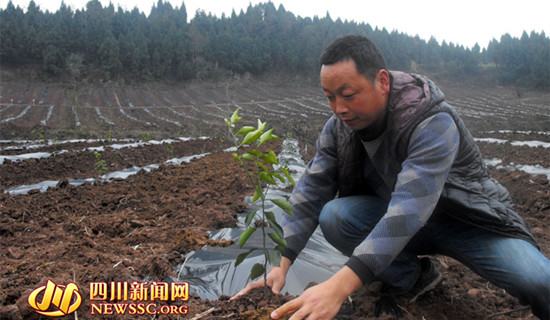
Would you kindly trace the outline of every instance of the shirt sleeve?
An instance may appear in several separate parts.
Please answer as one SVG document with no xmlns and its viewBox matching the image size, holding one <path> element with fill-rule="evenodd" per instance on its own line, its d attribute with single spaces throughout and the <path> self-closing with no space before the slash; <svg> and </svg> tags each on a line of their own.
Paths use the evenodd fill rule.
<svg viewBox="0 0 550 320">
<path fill-rule="evenodd" d="M 317 142 L 317 152 L 315 156 L 308 165 L 304 173 L 296 185 L 290 198 L 290 202 L 293 208 L 294 216 L 284 215 L 281 225 L 283 229 L 287 246 L 283 255 L 293 261 L 305 246 L 311 235 L 315 230 L 318 225 L 318 217 L 323 206 L 335 197 L 338 188 L 337 177 L 338 162 L 334 131 L 334 118 L 331 118 L 325 125 Z"/>
<path fill-rule="evenodd" d="M 386 214 L 381 219 L 367 237 L 355 250 L 352 256 L 346 264 L 359 276 L 364 283 L 370 282 L 390 265 L 411 239 L 427 221 L 432 214 L 438 201 L 451 168 L 458 151 L 460 136 L 456 125 L 450 115 L 446 113 L 439 113 L 425 120 L 416 128 L 411 137 L 407 152 L 408 156 L 402 164 L 397 179 Z"/>
</svg>

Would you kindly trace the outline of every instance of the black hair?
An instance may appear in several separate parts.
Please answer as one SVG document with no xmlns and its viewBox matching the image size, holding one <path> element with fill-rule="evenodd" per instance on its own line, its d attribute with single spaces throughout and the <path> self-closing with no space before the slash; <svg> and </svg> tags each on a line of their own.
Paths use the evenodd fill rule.
<svg viewBox="0 0 550 320">
<path fill-rule="evenodd" d="M 320 62 L 321 66 L 334 64 L 346 60 L 353 60 L 355 63 L 357 71 L 371 81 L 375 81 L 378 71 L 387 68 L 386 62 L 381 51 L 371 40 L 366 37 L 358 35 L 345 35 L 336 39 L 325 49 L 320 58 Z"/>
</svg>

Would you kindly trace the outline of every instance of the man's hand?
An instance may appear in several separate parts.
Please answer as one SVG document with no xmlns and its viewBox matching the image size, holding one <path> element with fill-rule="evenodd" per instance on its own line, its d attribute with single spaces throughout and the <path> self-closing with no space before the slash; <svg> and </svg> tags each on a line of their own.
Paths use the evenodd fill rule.
<svg viewBox="0 0 550 320">
<path fill-rule="evenodd" d="M 286 303 L 271 314 L 272 319 L 277 319 L 282 316 L 292 314 L 289 320 L 299 320 L 303 319 L 314 320 L 330 320 L 337 314 L 342 304 L 351 293 L 361 286 L 362 283 L 360 279 L 349 267 L 346 266 L 328 280 L 307 290 L 299 297 Z"/>
<path fill-rule="evenodd" d="M 286 282 L 286 275 L 291 264 L 291 261 L 287 258 L 282 256 L 280 267 L 273 267 L 267 276 L 267 286 L 271 288 L 272 292 L 277 296 L 280 292 L 280 291 L 284 286 Z M 237 299 L 239 297 L 247 294 L 254 289 L 259 287 L 263 287 L 265 283 L 263 278 L 256 281 L 249 284 L 230 299 L 230 301 Z"/>
</svg>

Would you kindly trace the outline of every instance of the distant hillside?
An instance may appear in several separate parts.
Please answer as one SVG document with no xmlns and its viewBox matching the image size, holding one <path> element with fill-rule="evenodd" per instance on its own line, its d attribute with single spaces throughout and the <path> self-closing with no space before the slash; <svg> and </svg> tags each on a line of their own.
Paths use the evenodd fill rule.
<svg viewBox="0 0 550 320">
<path fill-rule="evenodd" d="M 520 39 L 504 34 L 499 41 L 493 39 L 483 51 L 478 44 L 471 49 L 452 43 L 439 43 L 433 38 L 426 40 L 395 31 L 389 32 L 385 29 L 372 28 L 369 24 L 334 20 L 330 16 L 309 18 L 296 16 L 281 5 L 277 8 L 270 2 L 251 5 L 244 11 L 219 18 L 198 10 L 190 22 L 183 1 L 181 7 L 173 7 L 170 3 L 159 0 L 148 16 L 136 9 L 129 11 L 110 5 L 104 8 L 98 0 L 90 0 L 85 9 L 73 11 L 63 3 L 57 12 L 42 12 L 32 0 L 26 11 L 9 2 L 7 8 L 0 10 L 2 40 L 0 44 L 0 60 L 2 65 L 33 66 L 33 76 L 42 79 L 67 81 L 115 82 L 136 83 L 147 81 L 164 81 L 213 80 L 248 74 L 258 76 L 274 73 L 305 77 L 316 77 L 318 70 L 318 55 L 333 39 L 344 34 L 360 34 L 368 36 L 381 48 L 391 69 L 428 72 L 453 76 L 477 76 L 485 66 L 493 66 L 501 84 L 537 89 L 550 90 L 550 39 L 543 33 L 525 32 Z"/>
</svg>

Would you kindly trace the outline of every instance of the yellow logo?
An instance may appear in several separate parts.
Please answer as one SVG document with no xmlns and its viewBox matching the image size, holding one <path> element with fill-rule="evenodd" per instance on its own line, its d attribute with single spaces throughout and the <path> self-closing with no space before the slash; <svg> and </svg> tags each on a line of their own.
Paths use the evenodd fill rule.
<svg viewBox="0 0 550 320">
<path fill-rule="evenodd" d="M 67 315 L 75 311 L 80 307 L 82 300 L 77 284 L 71 283 L 65 286 L 56 284 L 52 281 L 48 280 L 47 284 L 32 291 L 28 298 L 29 305 L 38 313 L 47 316 L 55 317 Z M 44 292 L 41 303 L 37 301 L 38 294 Z M 58 310 L 50 310 L 56 308 Z"/>
</svg>

